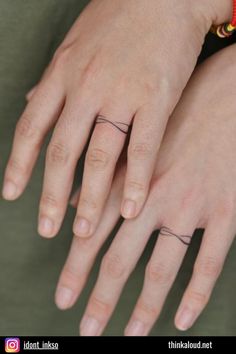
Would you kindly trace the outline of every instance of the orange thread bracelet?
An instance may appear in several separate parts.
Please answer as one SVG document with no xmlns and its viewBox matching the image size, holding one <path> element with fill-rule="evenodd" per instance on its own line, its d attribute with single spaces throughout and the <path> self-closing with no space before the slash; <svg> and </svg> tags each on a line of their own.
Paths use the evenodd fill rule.
<svg viewBox="0 0 236 354">
<path fill-rule="evenodd" d="M 236 0 L 233 0 L 233 15 L 232 19 L 230 23 L 226 23 L 216 26 L 212 26 L 212 27 L 211 31 L 221 38 L 225 38 L 229 37 L 235 32 L 236 28 Z"/>
</svg>

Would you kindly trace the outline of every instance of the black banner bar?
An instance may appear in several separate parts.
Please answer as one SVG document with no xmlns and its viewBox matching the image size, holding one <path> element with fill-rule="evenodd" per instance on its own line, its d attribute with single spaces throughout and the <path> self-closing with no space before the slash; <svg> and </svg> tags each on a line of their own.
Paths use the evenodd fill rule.
<svg viewBox="0 0 236 354">
<path fill-rule="evenodd" d="M 6 337 L 0 337 L 0 353 L 33 353 L 37 352 L 70 353 L 93 350 L 100 350 L 109 352 L 116 351 L 128 352 L 130 350 L 132 354 L 135 348 L 147 352 L 149 344 L 154 352 L 159 353 L 191 352 L 192 353 L 198 352 L 205 353 L 227 352 L 231 349 L 236 348 L 236 336 L 232 337 L 204 337 L 189 337 L 185 336 L 165 337 L 104 337 L 106 336 L 100 337 L 62 337 L 56 336 L 51 337 L 15 336 L 10 336 Z"/>
</svg>

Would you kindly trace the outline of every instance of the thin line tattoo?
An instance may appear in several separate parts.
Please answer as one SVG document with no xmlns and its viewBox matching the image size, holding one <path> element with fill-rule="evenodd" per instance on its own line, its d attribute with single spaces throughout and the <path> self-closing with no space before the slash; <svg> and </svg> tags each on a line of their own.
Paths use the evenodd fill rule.
<svg viewBox="0 0 236 354">
<path fill-rule="evenodd" d="M 163 226 L 160 230 L 159 235 L 173 237 L 175 237 L 184 244 L 184 245 L 189 246 L 191 242 L 191 238 L 193 238 L 189 235 L 181 235 L 175 234 L 172 230 L 167 227 Z"/>
<path fill-rule="evenodd" d="M 96 124 L 107 123 L 111 124 L 113 126 L 119 130 L 121 132 L 125 134 L 128 134 L 129 129 L 129 125 L 121 122 L 113 122 L 109 120 L 105 117 L 101 115 L 98 115 L 96 119 Z"/>
</svg>

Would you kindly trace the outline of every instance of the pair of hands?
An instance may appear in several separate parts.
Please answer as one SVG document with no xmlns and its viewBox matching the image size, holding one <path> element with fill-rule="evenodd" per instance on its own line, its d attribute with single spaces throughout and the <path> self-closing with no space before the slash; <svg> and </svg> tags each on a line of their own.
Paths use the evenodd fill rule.
<svg viewBox="0 0 236 354">
<path fill-rule="evenodd" d="M 197 259 L 193 276 L 180 305 L 176 318 L 176 326 L 181 329 L 189 328 L 207 303 L 216 278 L 219 274 L 234 234 L 235 195 L 233 157 L 235 121 L 233 117 L 235 110 L 228 88 L 235 90 L 230 59 L 232 47 L 217 55 L 196 71 L 170 121 L 156 162 L 157 155 L 169 116 L 175 107 L 194 68 L 206 33 L 213 22 L 218 23 L 227 20 L 231 10 L 230 1 L 222 5 L 222 1 L 151 1 L 146 5 L 141 1 L 93 0 L 77 21 L 58 50 L 40 82 L 30 95 L 28 104 L 17 126 L 13 147 L 5 175 L 3 195 L 6 199 L 15 199 L 21 194 L 29 179 L 44 137 L 51 127 L 55 126 L 47 154 L 44 183 L 39 214 L 39 231 L 43 236 L 52 237 L 58 232 L 67 206 L 77 161 L 87 141 L 96 116 L 102 115 L 114 123 L 133 124 L 129 143 L 127 165 L 117 163 L 125 142 L 125 135 L 110 124 L 99 124 L 94 127 L 86 158 L 83 182 L 78 201 L 77 215 L 74 226 L 74 233 L 78 236 L 94 236 L 86 240 L 75 238 L 58 286 L 56 300 L 59 308 L 67 308 L 73 305 L 83 287 L 97 252 L 119 218 L 120 212 L 127 219 L 122 226 L 103 261 L 99 277 L 81 324 L 81 335 L 97 335 L 101 334 L 114 308 L 124 284 L 135 265 L 152 231 L 165 225 L 171 231 L 163 229 L 147 268 L 144 287 L 126 330 L 126 335 L 147 335 L 159 314 L 163 303 L 177 273 L 187 248 L 174 234 L 191 236 L 196 227 L 206 228 L 202 245 Z M 220 74 L 225 65 L 227 69 L 223 79 Z M 222 132 L 216 145 L 215 141 L 221 126 Z M 227 92 L 227 97 L 222 97 L 222 92 Z"/>
</svg>

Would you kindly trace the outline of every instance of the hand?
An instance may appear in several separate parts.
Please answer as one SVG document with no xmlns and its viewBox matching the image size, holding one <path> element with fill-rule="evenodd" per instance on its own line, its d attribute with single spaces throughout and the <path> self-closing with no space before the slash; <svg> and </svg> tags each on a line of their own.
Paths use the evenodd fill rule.
<svg viewBox="0 0 236 354">
<path fill-rule="evenodd" d="M 236 64 L 234 60 L 236 44 L 218 53 L 199 67 L 187 87 L 168 125 L 167 131 L 160 152 L 148 199 L 140 215 L 135 219 L 124 221 L 103 260 L 98 279 L 89 301 L 80 327 L 82 335 L 101 335 L 116 305 L 123 287 L 143 251 L 151 233 L 156 229 L 160 229 L 159 237 L 146 270 L 144 285 L 126 330 L 125 335 L 147 335 L 158 317 L 185 255 L 193 233 L 196 228 L 205 228 L 199 253 L 196 260 L 192 277 L 185 292 L 176 315 L 175 322 L 178 329 L 185 330 L 191 327 L 208 302 L 215 283 L 222 269 L 228 251 L 234 238 L 236 227 L 236 166 L 235 162 L 236 140 L 236 106 L 235 102 L 236 86 L 235 74 Z M 119 217 L 120 190 L 122 190 L 124 171 L 120 170 L 116 177 L 102 220 L 93 238 L 84 240 L 74 237 L 71 250 L 61 275 L 57 289 L 56 302 L 59 307 L 65 309 L 73 305 L 81 292 L 98 251 Z"/>
<path fill-rule="evenodd" d="M 74 176 L 74 170 L 97 117 L 87 153 L 81 193 L 74 225 L 74 233 L 79 236 L 91 236 L 97 226 L 109 192 L 117 160 L 123 147 L 129 126 L 133 123 L 128 150 L 128 164 L 122 201 L 122 215 L 127 219 L 138 215 L 146 199 L 159 147 L 167 121 L 179 98 L 193 70 L 206 33 L 213 21 L 224 22 L 231 14 L 231 1 L 209 0 L 149 0 L 148 3 L 141 0 L 93 0 L 78 19 L 57 51 L 42 79 L 35 89 L 29 102 L 17 125 L 13 146 L 5 174 L 3 195 L 6 199 L 13 200 L 21 194 L 29 179 L 44 138 L 50 129 L 55 128 L 47 151 L 44 181 L 39 211 L 39 233 L 46 237 L 55 236 L 60 228 L 65 212 Z"/>
</svg>

